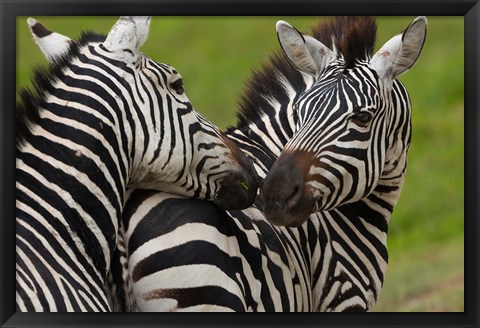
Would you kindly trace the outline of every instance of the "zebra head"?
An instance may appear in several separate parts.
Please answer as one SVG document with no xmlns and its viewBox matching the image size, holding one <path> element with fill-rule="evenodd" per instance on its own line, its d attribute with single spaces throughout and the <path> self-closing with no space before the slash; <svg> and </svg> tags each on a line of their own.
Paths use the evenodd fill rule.
<svg viewBox="0 0 480 328">
<path fill-rule="evenodd" d="M 267 220 L 276 225 L 299 225 L 306 221 L 309 215 L 314 212 L 327 210 L 363 199 L 379 186 L 386 193 L 390 187 L 400 189 L 406 165 L 406 154 L 410 140 L 410 103 L 406 90 L 396 78 L 412 67 L 420 55 L 426 36 L 426 17 L 418 17 L 401 33 L 390 39 L 372 56 L 376 30 L 374 19 L 346 17 L 333 21 L 328 35 L 321 36 L 322 42 L 310 36 L 302 34 L 283 20 L 277 23 L 277 32 L 280 44 L 289 61 L 300 71 L 316 78 L 313 86 L 300 95 L 294 104 L 294 119 L 296 123 L 296 130 L 264 180 L 261 195 Z M 398 181 L 398 185 L 393 185 L 393 181 Z"/>
<path fill-rule="evenodd" d="M 85 34 L 79 42 L 48 29 L 33 18 L 29 18 L 27 22 L 35 42 L 52 65 L 57 65 L 75 51 L 76 58 L 69 59 L 75 69 L 74 73 L 78 78 L 100 84 L 110 98 L 106 102 L 113 102 L 114 107 L 118 106 L 120 117 L 113 115 L 108 123 L 119 128 L 120 149 L 125 167 L 127 187 L 159 190 L 184 196 L 210 200 L 223 209 L 241 209 L 250 205 L 255 197 L 258 184 L 258 178 L 251 162 L 220 130 L 194 110 L 185 92 L 181 76 L 173 67 L 153 60 L 139 51 L 148 36 L 151 17 L 123 16 L 114 25 L 106 37 L 92 34 Z M 67 74 L 71 74 L 72 68 L 66 68 Z"/>
</svg>

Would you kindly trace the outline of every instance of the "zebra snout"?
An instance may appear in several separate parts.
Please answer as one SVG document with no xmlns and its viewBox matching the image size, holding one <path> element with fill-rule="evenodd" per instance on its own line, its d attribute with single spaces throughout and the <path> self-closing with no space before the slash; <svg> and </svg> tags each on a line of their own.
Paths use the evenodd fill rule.
<svg viewBox="0 0 480 328">
<path fill-rule="evenodd" d="M 311 212 L 315 202 L 311 194 L 305 187 L 304 176 L 306 174 L 295 155 L 282 155 L 275 163 L 265 179 L 260 193 L 260 197 L 263 203 L 263 209 L 267 220 L 274 225 L 286 226 L 297 225 L 303 223 Z"/>
<path fill-rule="evenodd" d="M 215 205 L 224 210 L 241 210 L 247 208 L 253 204 L 256 196 L 260 180 L 255 171 L 246 170 L 243 172 L 233 172 L 221 181 L 220 186 L 219 197 L 214 202 Z"/>
</svg>

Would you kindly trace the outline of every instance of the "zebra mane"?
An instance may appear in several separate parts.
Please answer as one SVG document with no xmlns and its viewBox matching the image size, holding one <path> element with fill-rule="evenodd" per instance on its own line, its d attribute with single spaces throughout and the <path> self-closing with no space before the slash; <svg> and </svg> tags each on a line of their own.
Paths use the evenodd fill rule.
<svg viewBox="0 0 480 328">
<path fill-rule="evenodd" d="M 32 87 L 28 88 L 22 88 L 18 91 L 19 99 L 16 104 L 16 145 L 17 149 L 22 145 L 25 140 L 26 136 L 30 134 L 30 130 L 33 125 L 38 124 L 40 117 L 39 113 L 45 102 L 46 97 L 53 89 L 53 84 L 63 76 L 63 71 L 70 61 L 77 56 L 81 47 L 90 42 L 100 42 L 105 39 L 105 35 L 98 34 L 90 31 L 86 31 L 81 34 L 80 39 L 76 42 L 72 42 L 67 52 L 63 55 L 58 57 L 55 63 L 48 65 L 38 65 L 33 68 Z"/>
<path fill-rule="evenodd" d="M 250 123 L 260 118 L 263 113 L 269 114 L 271 107 L 271 99 L 277 99 L 282 103 L 282 99 L 289 99 L 284 84 L 283 77 L 289 82 L 292 88 L 298 91 L 305 87 L 305 83 L 301 73 L 290 63 L 283 53 L 277 51 L 263 64 L 259 70 L 253 70 L 239 101 L 237 116 L 238 122 L 236 127 L 230 127 L 228 131 L 238 128 L 244 128 Z M 353 67 L 357 61 L 369 59 L 373 52 L 376 36 L 377 26 L 374 18 L 365 16 L 343 16 L 325 20 L 318 20 L 313 27 L 311 35 L 332 50 L 336 50 L 337 54 L 343 57 L 346 69 Z"/>
<path fill-rule="evenodd" d="M 256 121 L 265 113 L 274 115 L 271 105 L 271 99 L 286 100 L 288 103 L 289 96 L 281 80 L 287 80 L 293 87 L 299 89 L 304 88 L 305 83 L 301 73 L 293 66 L 283 54 L 276 52 L 263 64 L 259 70 L 252 70 L 252 74 L 246 84 L 245 91 L 240 95 L 239 110 L 237 114 L 238 123 L 236 128 L 240 128 L 248 126 L 252 121 Z M 232 130 L 236 127 L 231 127 L 227 130 Z"/>
</svg>

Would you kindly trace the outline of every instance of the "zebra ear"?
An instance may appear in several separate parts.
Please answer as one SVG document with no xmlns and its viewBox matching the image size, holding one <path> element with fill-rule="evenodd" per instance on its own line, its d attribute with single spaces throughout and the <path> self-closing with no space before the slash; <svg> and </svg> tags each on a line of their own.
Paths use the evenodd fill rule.
<svg viewBox="0 0 480 328">
<path fill-rule="evenodd" d="M 139 49 L 147 39 L 149 30 L 150 20 L 151 16 L 122 16 L 111 29 L 103 45 L 106 49 L 112 52 L 122 50 L 126 50 L 137 54 Z"/>
<path fill-rule="evenodd" d="M 334 57 L 334 53 L 327 47 L 317 40 L 307 35 L 303 35 L 295 28 L 286 22 L 282 21 L 278 21 L 276 27 L 278 39 L 282 49 L 291 63 L 299 70 L 313 76 L 320 74 L 327 65 Z"/>
<path fill-rule="evenodd" d="M 415 63 L 419 57 L 423 47 L 426 38 L 427 20 L 423 15 L 415 19 L 406 29 L 403 33 L 397 35 L 392 38 L 383 45 L 372 58 L 370 62 L 372 67 L 376 70 L 380 78 L 383 79 L 393 80 L 410 69 Z"/>
<path fill-rule="evenodd" d="M 48 62 L 53 63 L 60 57 L 66 53 L 67 53 L 69 48 L 72 43 L 75 43 L 75 41 L 67 37 L 55 32 L 49 30 L 39 22 L 33 18 L 27 18 L 27 24 L 35 42 L 39 47 L 42 52 L 46 58 Z"/>
</svg>

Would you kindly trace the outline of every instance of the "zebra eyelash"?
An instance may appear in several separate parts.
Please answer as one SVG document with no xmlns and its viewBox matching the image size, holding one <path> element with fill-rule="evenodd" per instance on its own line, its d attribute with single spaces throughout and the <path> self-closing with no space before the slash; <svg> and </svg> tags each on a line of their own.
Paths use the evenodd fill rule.
<svg viewBox="0 0 480 328">
<path fill-rule="evenodd" d="M 353 114 L 352 115 L 350 118 L 351 121 L 358 126 L 363 128 L 368 127 L 373 118 L 373 114 L 371 112 L 367 111 L 361 111 Z"/>
</svg>

